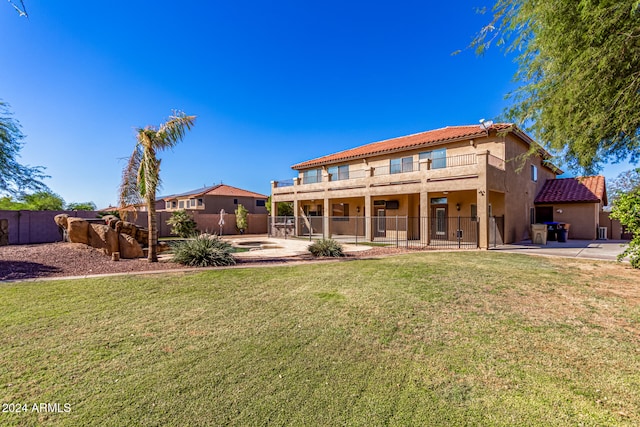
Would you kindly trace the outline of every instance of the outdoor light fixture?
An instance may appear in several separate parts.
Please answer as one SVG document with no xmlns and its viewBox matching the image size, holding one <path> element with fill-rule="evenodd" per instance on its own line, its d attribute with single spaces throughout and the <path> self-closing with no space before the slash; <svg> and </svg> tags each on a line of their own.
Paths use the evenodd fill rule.
<svg viewBox="0 0 640 427">
<path fill-rule="evenodd" d="M 460 203 L 456 203 L 456 210 L 459 211 L 460 211 Z"/>
<path fill-rule="evenodd" d="M 360 206 L 356 207 L 356 213 L 359 213 L 360 211 L 360 207 L 358 207 Z"/>
<path fill-rule="evenodd" d="M 555 211 L 559 214 L 562 214 L 563 212 L 563 210 L 562 209 L 558 209 Z"/>
</svg>

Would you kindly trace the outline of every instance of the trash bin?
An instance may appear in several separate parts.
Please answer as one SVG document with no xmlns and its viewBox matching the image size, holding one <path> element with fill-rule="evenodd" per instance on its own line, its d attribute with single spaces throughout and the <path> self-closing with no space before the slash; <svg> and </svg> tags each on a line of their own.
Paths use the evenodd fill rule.
<svg viewBox="0 0 640 427">
<path fill-rule="evenodd" d="M 532 230 L 531 235 L 531 239 L 533 244 L 537 244 L 546 245 L 547 243 L 547 225 L 543 224 L 532 224 L 531 226 Z"/>
<path fill-rule="evenodd" d="M 567 242 L 568 237 L 568 233 L 570 225 L 571 224 L 562 223 L 558 224 L 557 233 L 558 242 L 564 243 Z"/>
<path fill-rule="evenodd" d="M 556 241 L 557 239 L 558 222 L 544 222 L 547 226 L 547 240 L 550 241 Z"/>
</svg>

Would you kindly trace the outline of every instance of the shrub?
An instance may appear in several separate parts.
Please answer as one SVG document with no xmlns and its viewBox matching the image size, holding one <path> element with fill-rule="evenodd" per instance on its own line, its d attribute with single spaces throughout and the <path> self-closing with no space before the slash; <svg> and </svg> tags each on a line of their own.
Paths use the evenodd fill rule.
<svg viewBox="0 0 640 427">
<path fill-rule="evenodd" d="M 343 249 L 339 243 L 332 239 L 323 239 L 312 243 L 314 244 L 309 245 L 308 250 L 312 255 L 317 257 L 321 256 L 332 257 L 340 257 L 344 256 Z"/>
<path fill-rule="evenodd" d="M 247 218 L 248 210 L 241 204 L 239 204 L 237 209 L 235 210 L 236 220 L 236 225 L 241 234 L 245 233 L 244 232 L 248 227 L 248 222 Z"/>
<path fill-rule="evenodd" d="M 172 214 L 172 216 L 165 222 L 172 227 L 171 233 L 177 235 L 181 237 L 186 237 L 194 235 L 196 231 L 196 223 L 188 213 L 184 210 L 178 210 Z"/>
<path fill-rule="evenodd" d="M 173 261 L 184 265 L 196 267 L 219 266 L 235 265 L 235 260 L 231 254 L 233 250 L 232 246 L 218 237 L 204 234 L 195 237 L 195 238 L 183 241 L 176 244 L 173 251 Z"/>
</svg>

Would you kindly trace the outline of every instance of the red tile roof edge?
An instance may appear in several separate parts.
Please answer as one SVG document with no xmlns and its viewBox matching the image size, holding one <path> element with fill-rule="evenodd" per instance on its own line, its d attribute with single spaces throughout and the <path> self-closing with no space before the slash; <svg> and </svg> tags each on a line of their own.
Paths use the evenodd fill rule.
<svg viewBox="0 0 640 427">
<path fill-rule="evenodd" d="M 546 181 L 534 200 L 534 204 L 552 204 L 575 203 L 594 203 L 601 202 L 605 205 L 608 205 L 605 177 L 601 175 L 589 176 L 572 178 L 550 179 Z"/>
<path fill-rule="evenodd" d="M 342 162 L 371 156 L 403 151 L 423 146 L 434 145 L 443 142 L 450 142 L 469 138 L 485 136 L 488 132 L 479 125 L 460 125 L 456 126 L 448 126 L 432 130 L 384 140 L 363 145 L 295 164 L 290 168 L 297 170 L 315 166 Z M 534 143 L 532 139 L 512 123 L 498 123 L 489 127 L 489 131 L 504 132 L 513 132 L 528 144 Z M 541 155 L 546 158 L 551 156 L 542 148 Z M 465 128 L 469 131 L 459 132 Z M 409 142 L 412 138 L 416 141 Z"/>
<path fill-rule="evenodd" d="M 213 194 L 211 195 L 228 196 L 239 196 L 261 198 L 268 198 L 268 196 L 224 184 L 219 184 L 208 187 L 205 187 L 187 192 L 163 197 L 161 200 L 166 200 L 164 201 L 185 197 L 196 197 L 205 195 L 222 187 L 229 188 L 237 191 L 236 193 L 232 192 L 217 194 Z"/>
</svg>

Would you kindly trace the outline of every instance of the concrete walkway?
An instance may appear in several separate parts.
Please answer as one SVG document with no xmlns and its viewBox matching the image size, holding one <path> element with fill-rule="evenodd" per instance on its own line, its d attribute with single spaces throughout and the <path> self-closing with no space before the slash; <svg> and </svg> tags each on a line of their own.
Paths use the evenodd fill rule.
<svg viewBox="0 0 640 427">
<path fill-rule="evenodd" d="M 569 239 L 566 243 L 562 243 L 555 241 L 548 241 L 546 245 L 534 244 L 529 241 L 525 241 L 515 244 L 501 245 L 494 248 L 489 248 L 492 250 L 517 253 L 564 257 L 606 260 L 616 261 L 618 254 L 622 253 L 628 244 L 628 241 L 606 240 L 573 240 Z"/>
<path fill-rule="evenodd" d="M 312 242 L 308 240 L 291 238 L 287 239 L 273 238 L 257 235 L 251 236 L 225 236 L 224 239 L 236 246 L 248 248 L 250 251 L 234 253 L 234 257 L 241 258 L 277 258 L 295 256 L 309 253 L 307 249 Z M 345 253 L 368 250 L 372 247 L 363 245 L 342 244 Z"/>
</svg>

